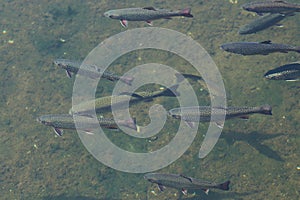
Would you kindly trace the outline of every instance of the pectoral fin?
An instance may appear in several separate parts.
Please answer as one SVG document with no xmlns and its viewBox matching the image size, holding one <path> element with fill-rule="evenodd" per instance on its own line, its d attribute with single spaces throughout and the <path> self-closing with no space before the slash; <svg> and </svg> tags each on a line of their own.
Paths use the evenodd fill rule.
<svg viewBox="0 0 300 200">
<path fill-rule="evenodd" d="M 120 20 L 121 25 L 125 28 L 128 26 L 128 21 L 126 20 Z"/>
<path fill-rule="evenodd" d="M 72 76 L 70 71 L 66 70 L 66 73 L 69 78 L 73 77 Z"/>
<path fill-rule="evenodd" d="M 166 187 L 160 184 L 158 184 L 158 189 L 161 191 L 163 191 L 165 188 Z"/>
<path fill-rule="evenodd" d="M 61 129 L 53 127 L 54 131 L 56 134 L 56 135 L 61 136 L 62 136 L 63 132 Z"/>
</svg>

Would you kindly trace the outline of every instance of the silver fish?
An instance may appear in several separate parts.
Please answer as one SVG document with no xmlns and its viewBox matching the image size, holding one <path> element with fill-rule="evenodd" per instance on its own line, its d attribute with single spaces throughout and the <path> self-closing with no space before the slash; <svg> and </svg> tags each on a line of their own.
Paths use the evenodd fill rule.
<svg viewBox="0 0 300 200">
<path fill-rule="evenodd" d="M 89 112 L 94 110 L 94 104 L 96 112 L 103 111 L 109 109 L 113 106 L 114 106 L 119 109 L 123 107 L 128 100 L 129 96 L 130 98 L 130 103 L 135 103 L 141 101 L 147 101 L 160 96 L 170 96 L 172 97 L 181 95 L 176 91 L 179 85 L 174 85 L 169 88 L 165 88 L 162 90 L 155 91 L 137 92 L 132 94 L 124 93 L 121 94 L 116 96 L 109 96 L 97 98 L 94 100 L 89 101 L 78 104 L 72 107 L 69 112 L 71 114 L 83 115 L 89 113 Z"/>
<path fill-rule="evenodd" d="M 271 106 L 267 105 L 261 105 L 263 106 L 251 107 L 228 107 L 224 108 L 222 107 L 200 106 L 184 107 L 174 108 L 168 111 L 169 116 L 170 116 L 177 119 L 181 119 L 185 121 L 190 127 L 194 127 L 194 123 L 197 122 L 209 122 L 212 120 L 211 117 L 214 116 L 215 121 L 217 125 L 225 114 L 225 119 L 231 119 L 236 117 L 244 119 L 248 119 L 248 115 L 257 113 L 259 114 L 272 115 L 272 110 Z"/>
<path fill-rule="evenodd" d="M 296 12 L 300 12 L 300 5 L 298 4 L 289 3 L 289 2 L 281 0 L 274 0 L 270 1 L 254 2 L 247 3 L 243 5 L 242 6 L 243 9 L 248 11 L 255 12 L 259 14 L 264 13 L 281 13 Z"/>
<path fill-rule="evenodd" d="M 76 61 L 65 59 L 56 59 L 55 61 L 54 59 L 54 64 L 59 67 L 66 70 L 67 75 L 70 79 L 72 76 L 71 72 L 75 74 L 80 73 L 80 75 L 88 77 L 94 79 L 99 78 L 100 76 L 106 79 L 111 81 L 115 81 L 119 80 L 129 85 L 131 85 L 131 84 L 134 79 L 133 77 L 119 76 L 113 73 L 114 72 L 105 71 L 95 65 L 89 65 L 79 70 L 82 63 L 81 61 Z"/>
<path fill-rule="evenodd" d="M 289 51 L 293 51 L 299 53 L 300 53 L 300 47 L 291 46 L 291 45 L 273 43 L 270 41 L 266 41 L 262 42 L 240 42 L 228 43 L 221 45 L 221 49 L 222 49 L 229 52 L 244 55 L 267 55 L 270 53 L 279 52 L 284 53 L 288 53 Z"/>
<path fill-rule="evenodd" d="M 148 173 L 144 175 L 144 178 L 150 182 L 153 183 L 157 184 L 160 191 L 163 191 L 165 187 L 169 187 L 179 189 L 183 192 L 182 193 L 186 195 L 188 189 L 199 189 L 204 190 L 207 195 L 209 191 L 212 188 L 224 190 L 229 190 L 229 187 L 230 181 L 226 181 L 222 183 L 217 183 L 205 181 L 194 178 L 188 177 L 184 175 L 178 174 L 172 174 L 152 173 Z"/>
<path fill-rule="evenodd" d="M 167 19 L 171 19 L 171 17 L 179 16 L 190 17 L 190 18 L 194 16 L 191 14 L 191 10 L 192 9 L 188 8 L 178 11 L 173 11 L 165 9 L 157 9 L 153 7 L 145 7 L 143 8 L 126 8 L 122 9 L 110 10 L 104 13 L 104 16 L 109 18 L 114 19 L 120 20 L 120 22 L 123 27 L 127 27 L 128 25 L 128 21 L 145 21 L 150 25 L 152 25 L 152 21 L 155 20 L 164 18 Z"/>
<path fill-rule="evenodd" d="M 300 63 L 294 63 L 290 64 L 287 64 L 271 70 L 267 72 L 264 76 L 266 78 L 272 80 L 282 80 L 291 81 L 295 81 L 300 79 Z"/>
<path fill-rule="evenodd" d="M 117 124 L 113 119 L 107 118 L 98 118 L 98 123 L 94 123 L 94 121 L 91 117 L 81 116 L 76 116 L 76 126 L 72 115 L 66 114 L 51 114 L 49 115 L 44 115 L 37 118 L 37 121 L 47 126 L 49 126 L 53 127 L 55 133 L 59 136 L 61 136 L 63 132 L 62 129 L 68 129 L 75 130 L 76 128 L 85 132 L 90 133 L 91 130 L 98 128 L 99 125 L 104 128 L 111 129 L 118 129 L 118 125 Z M 132 129 L 137 130 L 136 124 L 134 119 L 131 119 L 127 120 L 121 120 L 117 122 L 121 125 Z"/>
</svg>

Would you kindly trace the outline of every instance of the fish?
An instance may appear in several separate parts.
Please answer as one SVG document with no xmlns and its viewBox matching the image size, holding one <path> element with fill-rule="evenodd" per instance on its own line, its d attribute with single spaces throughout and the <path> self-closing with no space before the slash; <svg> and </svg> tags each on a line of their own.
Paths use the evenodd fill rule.
<svg viewBox="0 0 300 200">
<path fill-rule="evenodd" d="M 246 34 L 250 34 L 255 33 L 268 28 L 276 24 L 282 20 L 287 16 L 293 15 L 291 14 L 287 15 L 289 14 L 274 13 L 270 13 L 270 14 L 265 15 L 253 20 L 250 23 L 243 26 L 239 29 L 238 33 L 242 35 Z"/>
<path fill-rule="evenodd" d="M 182 107 L 174 108 L 168 111 L 168 115 L 176 119 L 180 119 L 184 120 L 187 124 L 191 128 L 195 127 L 194 123 L 197 122 L 211 122 L 209 121 L 215 122 L 218 126 L 222 127 L 221 122 L 223 118 L 221 117 L 225 115 L 225 119 L 240 118 L 245 119 L 249 119 L 248 115 L 252 114 L 256 114 L 272 115 L 272 109 L 270 105 L 261 105 L 263 106 L 249 107 L 225 107 L 227 108 L 222 107 L 200 106 Z M 213 119 L 210 118 L 214 116 L 214 121 L 212 121 Z"/>
<path fill-rule="evenodd" d="M 144 175 L 144 179 L 148 180 L 149 182 L 157 184 L 160 191 L 164 191 L 165 187 L 169 187 L 177 189 L 180 189 L 184 195 L 186 195 L 188 189 L 199 189 L 203 190 L 207 195 L 210 189 L 212 189 L 229 190 L 229 186 L 230 182 L 229 180 L 222 183 L 218 183 L 200 180 L 195 178 L 188 177 L 184 175 L 180 174 L 173 174 L 153 173 L 148 173 Z"/>
<path fill-rule="evenodd" d="M 129 85 L 131 85 L 134 79 L 133 77 L 125 76 L 119 76 L 113 73 L 114 72 L 105 71 L 101 68 L 100 68 L 95 65 L 88 65 L 83 68 L 80 69 L 82 70 L 79 70 L 82 63 L 82 61 L 76 61 L 65 59 L 55 59 L 53 63 L 57 66 L 62 68 L 66 70 L 67 75 L 70 79 L 72 77 L 72 73 L 76 74 L 80 73 L 80 75 L 88 77 L 92 79 L 95 79 L 101 77 L 111 81 L 117 81 L 119 80 Z"/>
<path fill-rule="evenodd" d="M 104 16 L 108 18 L 120 20 L 120 22 L 123 27 L 127 27 L 128 25 L 128 21 L 143 21 L 147 22 L 147 24 L 152 26 L 152 21 L 155 20 L 164 18 L 165 19 L 170 19 L 173 17 L 178 16 L 182 16 L 191 18 L 194 16 L 191 14 L 191 10 L 190 8 L 186 8 L 182 10 L 177 11 L 173 11 L 165 9 L 159 9 L 152 7 L 146 7 L 142 8 L 126 8 L 113 10 L 105 11 Z"/>
<path fill-rule="evenodd" d="M 268 72 L 264 74 L 264 77 L 270 80 L 281 80 L 292 81 L 296 81 L 300 79 L 300 63 L 290 63 L 292 64 L 287 64 L 276 68 L 268 71 Z"/>
<path fill-rule="evenodd" d="M 279 52 L 284 53 L 288 53 L 289 51 L 293 51 L 299 53 L 300 53 L 300 47 L 297 47 L 289 45 L 284 44 L 272 43 L 269 39 L 268 41 L 258 42 L 240 42 L 226 43 L 220 46 L 225 51 L 237 54 L 246 55 L 267 55 L 270 53 Z"/>
<path fill-rule="evenodd" d="M 96 119 L 98 119 L 98 123 L 94 123 L 94 121 L 91 117 L 83 116 L 76 116 L 76 126 L 75 124 L 73 116 L 68 114 L 51 114 L 47 115 L 43 115 L 37 118 L 37 121 L 47 126 L 51 126 L 56 134 L 61 137 L 63 133 L 63 129 L 69 129 L 74 130 L 78 129 L 84 131 L 89 134 L 91 134 L 90 131 L 99 127 L 99 125 L 104 128 L 111 129 L 118 129 L 118 126 L 114 119 L 108 118 L 104 118 L 100 117 Z M 118 123 L 119 124 L 126 127 L 130 128 L 134 130 L 137 130 L 137 125 L 136 127 L 135 119 L 130 119 L 128 120 L 119 120 Z"/>
<path fill-rule="evenodd" d="M 161 90 L 155 91 L 150 91 L 136 92 L 132 94 L 130 93 L 124 92 L 118 95 L 101 97 L 94 100 L 87 101 L 73 106 L 69 111 L 69 114 L 73 114 L 82 115 L 88 114 L 95 109 L 97 113 L 98 112 L 101 111 L 105 111 L 113 106 L 114 106 L 114 108 L 120 109 L 126 105 L 126 101 L 127 103 L 130 96 L 130 103 L 135 103 L 141 101 L 150 101 L 154 98 L 162 96 L 166 96 L 173 97 L 180 96 L 180 93 L 176 91 L 178 87 L 178 83 L 174 85 L 169 88 L 165 88 Z"/>
<path fill-rule="evenodd" d="M 271 0 L 267 1 L 257 2 L 252 2 L 244 4 L 242 6 L 243 9 L 251 12 L 255 12 L 260 15 L 263 13 L 281 13 L 283 14 L 289 12 L 300 12 L 300 4 L 289 3 L 289 2 L 281 0 L 276 0 L 270 1 Z"/>
</svg>

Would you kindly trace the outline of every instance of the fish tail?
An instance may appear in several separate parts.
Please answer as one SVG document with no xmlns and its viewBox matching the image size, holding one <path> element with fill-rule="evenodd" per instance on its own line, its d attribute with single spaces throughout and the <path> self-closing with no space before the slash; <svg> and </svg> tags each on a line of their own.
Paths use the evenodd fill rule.
<svg viewBox="0 0 300 200">
<path fill-rule="evenodd" d="M 229 190 L 229 186 L 230 182 L 229 180 L 225 182 L 218 185 L 218 188 L 222 190 Z"/>
<path fill-rule="evenodd" d="M 191 13 L 191 8 L 184 8 L 186 9 L 182 9 L 180 12 L 180 13 L 182 16 L 192 18 L 193 16 Z"/>
<path fill-rule="evenodd" d="M 300 53 L 300 47 L 296 47 L 296 52 Z"/>
<path fill-rule="evenodd" d="M 135 130 L 137 130 L 136 122 L 136 118 L 131 118 L 128 120 L 120 121 L 120 125 L 121 123 L 122 125 L 132 129 Z"/>
<path fill-rule="evenodd" d="M 177 91 L 179 84 L 176 84 L 172 86 L 171 87 L 166 89 L 161 95 L 165 96 L 169 96 L 173 97 L 180 96 L 180 93 Z"/>
<path fill-rule="evenodd" d="M 135 79 L 133 77 L 129 77 L 125 76 L 127 77 L 122 76 L 120 79 L 121 81 L 129 85 L 131 85 L 133 80 Z"/>
<path fill-rule="evenodd" d="M 260 109 L 262 114 L 271 115 L 272 115 L 272 107 L 269 105 L 263 105 L 263 107 L 262 105 Z"/>
</svg>

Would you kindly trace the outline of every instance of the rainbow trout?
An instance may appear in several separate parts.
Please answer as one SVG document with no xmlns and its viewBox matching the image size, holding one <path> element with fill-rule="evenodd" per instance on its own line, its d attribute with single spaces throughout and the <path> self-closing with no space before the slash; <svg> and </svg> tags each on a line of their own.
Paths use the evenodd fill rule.
<svg viewBox="0 0 300 200">
<path fill-rule="evenodd" d="M 119 76 L 113 73 L 114 72 L 105 71 L 95 65 L 91 65 L 86 67 L 79 70 L 82 63 L 81 61 L 74 61 L 66 59 L 56 59 L 54 62 L 55 65 L 62 68 L 66 70 L 67 75 L 70 79 L 72 76 L 71 72 L 72 73 L 76 74 L 80 73 L 80 75 L 88 77 L 94 79 L 99 78 L 100 76 L 106 79 L 111 81 L 115 81 L 119 80 L 129 85 L 131 85 L 131 84 L 134 79 L 133 77 Z M 90 70 L 88 69 L 86 68 L 90 68 Z"/>
<path fill-rule="evenodd" d="M 255 33 L 268 28 L 276 24 L 280 21 L 284 19 L 286 16 L 290 16 L 292 14 L 287 15 L 287 14 L 274 13 L 273 15 L 272 13 L 260 17 L 241 27 L 240 28 L 238 32 L 238 33 L 242 35 L 245 34 L 250 34 Z"/>
<path fill-rule="evenodd" d="M 215 188 L 213 189 L 229 190 L 229 186 L 230 182 L 229 180 L 223 183 L 217 183 L 205 181 L 194 178 L 189 177 L 179 174 L 172 174 L 152 173 L 148 173 L 143 177 L 147 180 L 152 183 L 153 183 L 157 184 L 160 191 L 164 191 L 165 187 L 169 187 L 181 190 L 183 194 L 187 195 L 187 190 L 190 189 L 199 189 L 204 190 L 207 195 L 209 191 L 209 189 Z"/>
<path fill-rule="evenodd" d="M 193 16 L 191 13 L 191 9 L 187 8 L 179 11 L 173 11 L 165 9 L 159 9 L 152 7 L 145 7 L 143 8 L 127 8 L 114 10 L 110 10 L 104 13 L 104 16 L 109 18 L 114 19 L 120 20 L 120 22 L 123 27 L 127 27 L 128 25 L 128 21 L 145 21 L 150 25 L 152 25 L 152 21 L 154 20 L 166 18 L 164 19 L 170 19 L 173 17 L 178 16 L 182 16 L 192 18 Z"/>
<path fill-rule="evenodd" d="M 103 111 L 107 110 L 113 106 L 118 109 L 119 109 L 125 106 L 128 101 L 129 97 L 130 99 L 130 103 L 135 103 L 141 101 L 146 101 L 151 100 L 154 98 L 162 96 L 166 96 L 175 97 L 180 95 L 177 91 L 178 85 L 174 85 L 174 86 L 160 90 L 152 92 L 151 91 L 143 92 L 137 92 L 132 94 L 124 93 L 121 94 L 117 96 L 109 96 L 97 98 L 94 100 L 89 101 L 78 104 L 72 107 L 69 112 L 70 114 L 74 114 L 81 115 L 90 114 L 89 112 L 94 110 L 94 104 L 96 112 Z"/>
<path fill-rule="evenodd" d="M 229 107 L 225 108 L 219 107 L 203 106 L 181 107 L 172 109 L 168 111 L 169 116 L 174 117 L 172 118 L 180 119 L 184 120 L 190 127 L 194 127 L 194 123 L 197 122 L 209 122 L 211 121 L 211 117 L 213 114 L 215 121 L 213 122 L 219 123 L 219 119 L 221 120 L 223 115 L 225 115 L 225 119 L 230 119 L 238 117 L 239 118 L 248 119 L 248 115 L 251 114 L 256 114 L 272 115 L 272 110 L 271 106 L 267 105 L 262 105 L 264 106 L 250 107 Z"/>
<path fill-rule="evenodd" d="M 76 128 L 74 120 L 72 115 L 66 114 L 51 114 L 49 115 L 44 115 L 37 118 L 37 121 L 47 126 L 51 126 L 54 130 L 54 131 L 58 136 L 62 136 L 63 131 L 61 130 L 64 129 L 68 129 L 75 130 Z M 96 129 L 100 126 L 104 128 L 111 129 L 118 129 L 118 125 L 117 124 L 113 119 L 109 118 L 98 118 L 98 123 L 94 123 L 94 119 L 93 121 L 92 118 L 84 116 L 76 116 L 76 121 L 77 129 L 84 131 L 89 134 L 92 129 Z M 134 119 L 131 119 L 127 120 L 122 120 L 118 121 L 118 124 L 132 129 L 137 130 L 136 124 Z"/>
<path fill-rule="evenodd" d="M 253 2 L 247 3 L 243 5 L 242 6 L 243 9 L 248 11 L 255 12 L 258 14 L 267 13 L 281 13 L 300 12 L 300 4 L 295 4 L 291 3 L 281 0 L 274 0 L 272 1 L 268 0 L 270 1 Z"/>
<path fill-rule="evenodd" d="M 264 76 L 266 78 L 270 80 L 282 80 L 291 81 L 295 81 L 300 79 L 300 63 L 294 63 L 290 64 L 287 64 L 271 70 L 267 72 Z"/>
<path fill-rule="evenodd" d="M 279 52 L 284 53 L 288 53 L 289 51 L 293 51 L 299 53 L 300 53 L 300 47 L 291 46 L 291 45 L 273 43 L 270 41 L 266 41 L 262 42 L 240 42 L 228 43 L 221 45 L 221 49 L 222 49 L 228 52 L 244 55 L 267 55 L 270 53 Z"/>
</svg>

